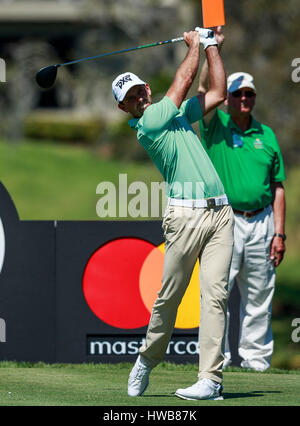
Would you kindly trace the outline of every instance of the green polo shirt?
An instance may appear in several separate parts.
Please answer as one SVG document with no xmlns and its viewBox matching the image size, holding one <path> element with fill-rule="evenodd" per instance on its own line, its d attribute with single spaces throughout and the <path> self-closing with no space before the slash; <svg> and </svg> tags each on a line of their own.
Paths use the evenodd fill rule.
<svg viewBox="0 0 300 426">
<path fill-rule="evenodd" d="M 286 177 L 281 152 L 275 135 L 271 128 L 258 122 L 252 116 L 250 127 L 247 131 L 243 132 L 235 124 L 228 114 L 218 108 L 208 125 L 202 120 L 200 120 L 200 131 L 202 144 L 212 161 L 225 188 L 226 193 L 233 208 L 244 211 L 255 210 L 265 207 L 271 203 L 273 199 L 271 189 L 271 183 L 284 181 Z"/>
<path fill-rule="evenodd" d="M 166 183 L 166 192 L 168 197 L 183 199 L 196 199 L 214 197 L 224 194 L 224 188 L 210 159 L 201 144 L 191 124 L 202 118 L 202 111 L 197 97 L 184 101 L 179 110 L 169 97 L 165 96 L 161 101 L 149 106 L 140 119 L 134 118 L 129 121 L 129 125 L 137 131 L 138 142 L 142 145 L 161 173 Z"/>
</svg>

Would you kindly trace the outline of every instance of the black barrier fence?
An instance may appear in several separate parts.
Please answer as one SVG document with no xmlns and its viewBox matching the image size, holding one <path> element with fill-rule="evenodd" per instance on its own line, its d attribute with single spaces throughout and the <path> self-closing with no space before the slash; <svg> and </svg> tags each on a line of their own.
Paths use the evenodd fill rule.
<svg viewBox="0 0 300 426">
<path fill-rule="evenodd" d="M 2 267 L 0 275 L 0 360 L 7 360 L 55 363 L 108 362 L 134 361 L 145 336 L 150 313 L 145 308 L 151 299 L 146 288 L 142 301 L 139 292 L 141 285 L 137 278 L 140 270 L 145 264 L 145 259 L 152 250 L 163 243 L 161 221 L 20 221 L 14 204 L 4 185 L 0 183 L 0 263 Z M 198 361 L 198 327 L 175 328 L 164 359 L 180 363 Z M 238 363 L 237 342 L 239 294 L 235 289 L 231 295 L 229 305 L 231 313 L 230 340 L 234 364 Z M 155 267 L 156 261 L 147 268 Z"/>
</svg>

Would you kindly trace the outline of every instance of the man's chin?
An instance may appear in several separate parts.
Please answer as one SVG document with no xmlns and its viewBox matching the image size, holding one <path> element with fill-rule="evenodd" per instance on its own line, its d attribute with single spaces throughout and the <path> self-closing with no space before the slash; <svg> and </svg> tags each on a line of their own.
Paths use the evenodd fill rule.
<svg viewBox="0 0 300 426">
<path fill-rule="evenodd" d="M 249 114 L 251 112 L 252 108 L 250 107 L 245 106 L 240 108 L 240 113 Z"/>
</svg>

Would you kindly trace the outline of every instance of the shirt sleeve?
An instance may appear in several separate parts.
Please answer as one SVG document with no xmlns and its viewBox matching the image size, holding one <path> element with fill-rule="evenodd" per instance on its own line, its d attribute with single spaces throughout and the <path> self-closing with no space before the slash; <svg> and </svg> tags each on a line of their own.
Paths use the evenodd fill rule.
<svg viewBox="0 0 300 426">
<path fill-rule="evenodd" d="M 285 180 L 286 178 L 285 170 L 284 165 L 283 159 L 279 145 L 276 137 L 273 131 L 271 131 L 273 138 L 273 146 L 275 155 L 274 156 L 271 174 L 271 182 L 280 182 Z"/>
<path fill-rule="evenodd" d="M 179 109 L 182 114 L 186 116 L 187 119 L 191 124 L 202 119 L 203 115 L 199 100 L 196 95 L 193 97 L 185 101 L 181 104 L 180 109 Z"/>
</svg>

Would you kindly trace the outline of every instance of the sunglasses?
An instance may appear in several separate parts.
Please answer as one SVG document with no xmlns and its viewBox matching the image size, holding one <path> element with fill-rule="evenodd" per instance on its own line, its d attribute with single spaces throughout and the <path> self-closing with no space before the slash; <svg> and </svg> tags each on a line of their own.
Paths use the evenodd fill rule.
<svg viewBox="0 0 300 426">
<path fill-rule="evenodd" d="M 250 90 L 246 90 L 245 92 L 244 90 L 244 96 L 247 98 L 252 98 L 256 95 L 255 94 L 254 92 Z M 233 92 L 232 91 L 231 95 L 236 98 L 241 97 L 243 94 L 242 90 L 237 90 Z"/>
</svg>

